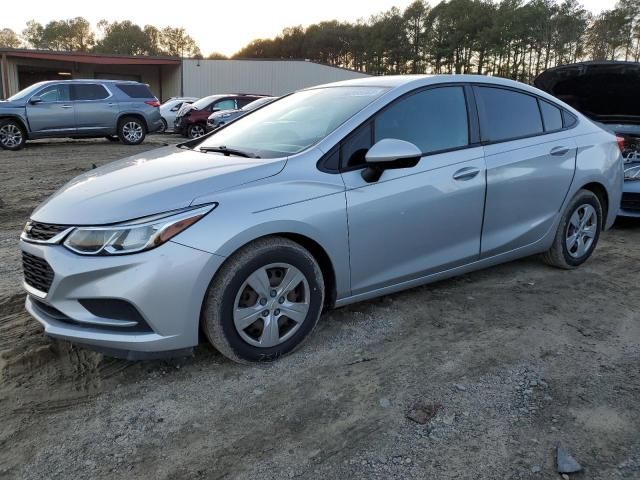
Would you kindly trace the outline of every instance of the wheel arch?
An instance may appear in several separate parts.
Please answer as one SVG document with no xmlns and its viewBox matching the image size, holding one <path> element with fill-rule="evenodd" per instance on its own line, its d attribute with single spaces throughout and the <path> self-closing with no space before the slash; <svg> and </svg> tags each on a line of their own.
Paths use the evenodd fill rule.
<svg viewBox="0 0 640 480">
<path fill-rule="evenodd" d="M 29 136 L 30 131 L 28 127 L 28 123 L 25 119 L 18 115 L 6 114 L 1 114 L 0 116 L 0 120 L 13 120 L 18 122 L 23 129 L 25 133 Z"/>
<path fill-rule="evenodd" d="M 144 115 L 138 112 L 120 112 L 120 113 L 117 119 L 117 125 L 119 129 L 120 124 L 125 118 L 132 117 L 141 120 L 145 128 L 146 133 L 150 132 L 149 131 L 149 128 Z"/>
<path fill-rule="evenodd" d="M 337 284 L 336 271 L 332 260 L 326 248 L 309 236 L 302 233 L 289 231 L 274 231 L 268 233 L 238 242 L 234 247 L 227 257 L 227 259 L 232 257 L 237 251 L 254 242 L 265 238 L 276 237 L 280 237 L 285 238 L 294 242 L 306 249 L 314 258 L 318 264 L 323 275 L 325 290 L 325 306 L 329 308 L 334 308 L 337 296 Z"/>
<path fill-rule="evenodd" d="M 598 182 L 591 182 L 582 186 L 581 189 L 588 190 L 595 194 L 598 198 L 602 207 L 603 218 L 602 225 L 603 230 L 607 224 L 609 212 L 609 198 L 607 190 L 604 185 Z"/>
</svg>

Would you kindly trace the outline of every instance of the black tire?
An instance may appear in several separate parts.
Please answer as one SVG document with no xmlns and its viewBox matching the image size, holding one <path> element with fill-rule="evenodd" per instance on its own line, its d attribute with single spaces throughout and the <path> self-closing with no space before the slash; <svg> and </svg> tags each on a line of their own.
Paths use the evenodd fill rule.
<svg viewBox="0 0 640 480">
<path fill-rule="evenodd" d="M 118 136 L 116 135 L 109 135 L 104 137 L 111 142 L 119 142 L 120 140 Z"/>
<path fill-rule="evenodd" d="M 27 138 L 27 133 L 21 123 L 15 120 L 9 119 L 0 119 L 0 148 L 5 150 L 16 151 L 24 148 Z"/>
<path fill-rule="evenodd" d="M 162 125 L 155 133 L 159 134 L 163 134 L 167 131 L 168 125 L 165 119 L 163 118 L 161 119 Z"/>
<path fill-rule="evenodd" d="M 300 346 L 313 330 L 319 319 L 324 301 L 324 283 L 322 273 L 314 257 L 300 245 L 290 240 L 279 237 L 268 237 L 250 243 L 238 251 L 227 260 L 211 282 L 205 297 L 201 318 L 201 326 L 210 343 L 227 358 L 240 363 L 270 362 L 292 352 Z M 304 277 L 308 286 L 307 297 L 308 310 L 305 317 L 287 339 L 286 330 L 282 330 L 289 321 L 284 313 L 276 320 L 279 343 L 273 346 L 254 346 L 242 337 L 234 322 L 234 310 L 236 306 L 236 300 L 240 298 L 246 288 L 245 283 L 253 273 L 273 264 L 284 264 L 295 267 Z M 278 303 L 282 304 L 283 296 L 278 300 L 273 295 L 273 305 L 259 306 L 259 294 L 251 308 L 260 310 L 274 308 L 273 313 L 277 315 Z M 246 329 L 266 328 L 263 318 L 259 317 Z M 277 284 L 278 279 L 269 276 L 270 289 L 276 289 L 282 285 Z M 285 322 L 284 327 L 280 326 L 281 319 Z M 306 288 L 301 281 L 298 287 Z M 284 277 L 280 277 L 279 281 L 284 282 Z"/>
<path fill-rule="evenodd" d="M 146 137 L 147 131 L 144 121 L 137 117 L 127 116 L 121 119 L 118 124 L 118 137 L 123 144 L 130 145 L 138 145 L 142 143 Z"/>
<path fill-rule="evenodd" d="M 206 125 L 199 123 L 198 123 L 190 125 L 187 129 L 187 137 L 191 139 L 199 138 L 199 137 L 204 135 L 205 133 L 206 135 Z"/>
<path fill-rule="evenodd" d="M 603 227 L 603 216 L 601 203 L 598 198 L 593 192 L 586 190 L 579 190 L 569 203 L 562 216 L 551 248 L 543 254 L 543 260 L 548 264 L 555 267 L 563 269 L 572 269 L 577 267 L 589 259 L 596 247 Z M 595 211 L 595 221 L 591 222 L 593 229 L 593 235 L 592 240 L 588 248 L 582 253 L 575 247 L 575 251 L 570 251 L 567 245 L 568 238 L 577 231 L 571 222 L 572 216 L 577 213 L 580 217 L 580 212 L 586 210 L 585 206 L 591 206 Z M 576 245 L 579 245 L 582 241 L 579 237 Z M 586 241 L 581 244 L 586 246 Z"/>
</svg>

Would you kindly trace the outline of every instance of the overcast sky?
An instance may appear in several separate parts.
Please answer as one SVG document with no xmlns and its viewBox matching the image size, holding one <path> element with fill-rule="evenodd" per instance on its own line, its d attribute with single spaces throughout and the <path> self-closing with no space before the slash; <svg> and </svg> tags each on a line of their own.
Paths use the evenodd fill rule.
<svg viewBox="0 0 640 480">
<path fill-rule="evenodd" d="M 141 25 L 150 24 L 160 27 L 168 25 L 184 27 L 197 42 L 205 55 L 215 51 L 228 55 L 233 54 L 253 39 L 274 37 L 286 26 L 307 25 L 321 21 L 333 19 L 355 21 L 395 6 L 404 9 L 413 0 L 324 0 L 316 1 L 294 0 L 225 0 L 198 2 L 152 2 L 129 0 L 110 0 L 106 2 L 87 0 L 28 0 L 24 9 L 15 5 L 10 8 L 4 8 L 0 20 L 0 28 L 9 27 L 20 33 L 28 20 L 33 19 L 44 24 L 51 20 L 84 16 L 94 25 L 101 19 L 122 21 L 127 19 Z M 617 0 L 582 0 L 582 4 L 595 13 L 613 7 Z M 435 4 L 438 0 L 431 0 L 431 5 Z"/>
</svg>

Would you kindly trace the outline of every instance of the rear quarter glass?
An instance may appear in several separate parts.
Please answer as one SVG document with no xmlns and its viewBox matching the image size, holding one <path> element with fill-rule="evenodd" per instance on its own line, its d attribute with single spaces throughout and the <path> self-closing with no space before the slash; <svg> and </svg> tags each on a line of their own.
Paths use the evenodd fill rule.
<svg viewBox="0 0 640 480">
<path fill-rule="evenodd" d="M 132 98 L 145 99 L 154 98 L 153 94 L 150 90 L 148 86 L 141 84 L 116 84 L 117 88 L 127 95 L 128 97 Z"/>
</svg>

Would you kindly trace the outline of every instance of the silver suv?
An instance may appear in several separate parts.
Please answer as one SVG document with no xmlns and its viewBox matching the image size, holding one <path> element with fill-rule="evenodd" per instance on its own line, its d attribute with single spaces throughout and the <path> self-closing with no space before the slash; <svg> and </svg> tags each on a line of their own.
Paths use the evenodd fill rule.
<svg viewBox="0 0 640 480">
<path fill-rule="evenodd" d="M 35 84 L 19 92 L 5 101 L 0 101 L 0 147 L 7 150 L 18 150 L 24 147 L 27 140 L 45 138 L 62 137 L 81 138 L 102 137 L 132 145 L 140 144 L 148 133 L 155 132 L 161 129 L 163 125 L 159 109 L 160 104 L 147 85 L 131 81 L 97 80 L 70 80 L 66 81 L 48 81 Z"/>
</svg>

